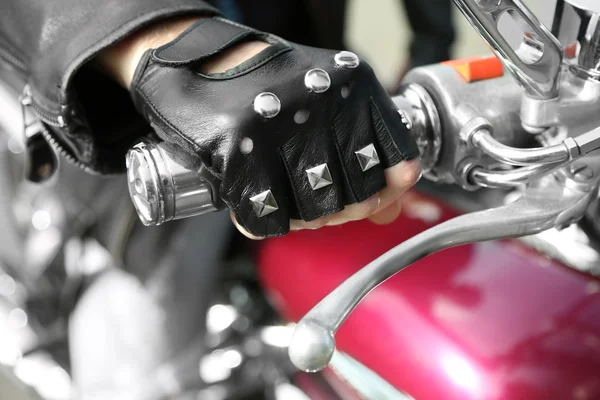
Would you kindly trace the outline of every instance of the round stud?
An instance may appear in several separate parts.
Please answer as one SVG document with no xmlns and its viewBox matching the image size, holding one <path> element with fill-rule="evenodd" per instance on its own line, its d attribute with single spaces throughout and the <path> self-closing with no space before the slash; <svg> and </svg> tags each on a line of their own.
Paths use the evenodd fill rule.
<svg viewBox="0 0 600 400">
<path fill-rule="evenodd" d="M 280 112 L 281 108 L 281 102 L 275 94 L 268 92 L 264 92 L 257 95 L 254 101 L 254 109 L 256 113 L 265 118 L 272 118 L 276 116 Z"/>
<path fill-rule="evenodd" d="M 360 63 L 360 61 L 357 55 L 351 52 L 347 51 L 341 51 L 335 55 L 334 59 L 337 66 L 344 68 L 348 68 L 350 69 L 358 67 Z"/>
<path fill-rule="evenodd" d="M 322 93 L 326 91 L 330 88 L 331 84 L 331 80 L 329 74 L 325 71 L 321 69 L 315 68 L 317 69 L 312 69 L 307 72 L 304 79 L 305 85 L 308 89 L 316 93 Z"/>
</svg>

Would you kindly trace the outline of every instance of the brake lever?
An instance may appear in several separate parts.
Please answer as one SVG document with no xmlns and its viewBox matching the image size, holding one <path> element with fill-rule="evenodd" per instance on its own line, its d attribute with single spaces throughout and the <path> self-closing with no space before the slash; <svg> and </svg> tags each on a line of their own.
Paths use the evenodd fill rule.
<svg viewBox="0 0 600 400">
<path fill-rule="evenodd" d="M 471 24 L 490 46 L 494 52 L 525 90 L 530 97 L 546 100 L 558 97 L 558 85 L 563 56 L 562 49 L 560 43 L 550 32 L 520 0 L 454 0 L 455 3 Z M 498 24 L 502 16 L 508 13 L 521 27 L 526 35 L 519 49 L 515 51 L 498 29 Z"/>
<path fill-rule="evenodd" d="M 591 174 L 581 174 L 573 176 L 563 170 L 532 183 L 526 189 L 522 197 L 510 204 L 498 208 L 462 215 L 427 230 L 409 239 L 381 256 L 354 274 L 322 300 L 300 320 L 296 327 L 289 350 L 289 356 L 296 367 L 307 372 L 316 372 L 326 367 L 335 351 L 335 343 L 334 334 L 348 316 L 365 296 L 374 288 L 411 264 L 433 253 L 447 248 L 470 243 L 535 234 L 552 228 L 566 226 L 580 218 L 595 195 L 600 169 L 595 167 Z"/>
</svg>

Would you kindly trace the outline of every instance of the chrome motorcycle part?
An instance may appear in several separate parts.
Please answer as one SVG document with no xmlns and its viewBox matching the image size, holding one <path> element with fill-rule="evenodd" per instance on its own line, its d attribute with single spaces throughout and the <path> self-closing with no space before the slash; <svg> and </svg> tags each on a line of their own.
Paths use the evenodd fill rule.
<svg viewBox="0 0 600 400">
<path fill-rule="evenodd" d="M 383 255 L 353 275 L 328 295 L 301 319 L 296 328 L 289 350 L 290 359 L 299 368 L 308 372 L 318 371 L 326 367 L 335 350 L 334 334 L 356 306 L 373 288 L 421 258 L 440 250 L 468 243 L 535 234 L 556 227 L 566 226 L 579 219 L 585 212 L 587 207 L 597 194 L 598 174 L 586 183 L 571 185 L 572 180 L 566 176 L 562 181 L 554 176 L 547 176 L 536 182 L 530 183 L 520 198 L 510 204 L 493 209 L 463 215 L 436 226 L 406 241 Z M 596 172 L 600 166 L 597 160 L 588 160 L 596 164 L 589 164 Z"/>
<path fill-rule="evenodd" d="M 497 160 L 512 165 L 522 166 L 540 164 L 549 164 L 567 161 L 578 158 L 581 154 L 580 149 L 574 138 L 568 138 L 561 144 L 548 147 L 525 149 L 517 148 L 506 146 L 495 140 L 487 129 L 479 129 L 471 134 L 469 141 L 472 145 L 482 150 L 483 152 Z M 600 143 L 600 128 L 596 134 Z"/>
<path fill-rule="evenodd" d="M 510 170 L 489 170 L 476 166 L 467 171 L 467 180 L 476 187 L 499 188 L 514 188 L 525 184 L 534 179 L 538 178 L 559 168 L 563 167 L 566 163 L 559 163 L 557 164 L 552 164 L 532 165 Z"/>
<path fill-rule="evenodd" d="M 595 0 L 560 0 L 557 7 L 553 32 L 559 39 L 565 50 L 565 57 L 569 62 L 571 71 L 584 78 L 595 80 L 600 80 L 600 55 L 599 51 L 600 45 L 600 7 Z"/>
<path fill-rule="evenodd" d="M 600 3 L 595 0 L 565 0 L 569 3 L 580 8 L 580 9 L 592 11 L 596 13 L 600 13 Z"/>
<path fill-rule="evenodd" d="M 128 180 L 129 193 L 139 217 L 144 225 L 159 225 L 167 221 L 199 215 L 214 211 L 220 208 L 218 198 L 213 195 L 217 191 L 217 186 L 213 184 L 198 157 L 189 155 L 182 149 L 166 142 L 159 143 L 151 140 L 144 140 L 132 148 L 127 154 Z"/>
<path fill-rule="evenodd" d="M 482 80 L 469 83 L 451 66 L 439 64 L 415 69 L 407 74 L 405 81 L 407 85 L 403 87 L 400 96 L 394 97 L 395 104 L 408 113 L 413 125 L 411 131 L 421 150 L 424 176 L 431 181 L 460 185 L 469 191 L 473 188 L 464 180 L 463 161 L 469 159 L 475 160 L 482 166 L 498 162 L 485 157 L 479 149 L 468 145 L 464 137 L 469 125 L 473 121 L 485 120 L 493 130 L 495 139 L 504 144 L 513 147 L 527 147 L 533 145 L 533 139 L 522 127 L 520 117 L 520 101 L 523 89 L 508 75 L 493 79 Z M 481 124 L 476 124 L 472 130 L 479 128 Z"/>
<path fill-rule="evenodd" d="M 525 90 L 528 96 L 538 99 L 552 99 L 558 97 L 558 82 L 563 57 L 560 44 L 530 10 L 519 0 L 453 0 L 471 24 L 486 41 L 492 49 Z M 523 32 L 523 37 L 519 47 L 514 49 L 499 28 L 499 23 L 507 16 L 519 25 Z"/>
<path fill-rule="evenodd" d="M 404 114 L 404 118 L 409 122 L 411 128 L 407 127 L 415 140 L 420 150 L 421 158 L 421 166 L 424 176 L 435 181 L 436 178 L 434 173 L 430 173 L 438 160 L 442 144 L 442 137 L 440 119 L 436 106 L 432 98 L 426 90 L 418 84 L 412 84 L 402 85 L 398 95 L 393 98 L 401 116 Z"/>
</svg>

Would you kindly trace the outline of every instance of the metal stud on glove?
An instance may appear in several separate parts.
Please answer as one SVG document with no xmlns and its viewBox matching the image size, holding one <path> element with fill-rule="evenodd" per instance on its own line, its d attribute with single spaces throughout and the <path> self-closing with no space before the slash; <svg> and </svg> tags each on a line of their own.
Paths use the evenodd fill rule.
<svg viewBox="0 0 600 400">
<path fill-rule="evenodd" d="M 252 234 L 258 236 L 279 236 L 288 232 L 290 219 L 312 220 L 341 211 L 347 205 L 366 200 L 386 186 L 384 169 L 419 155 L 418 148 L 410 136 L 393 103 L 367 63 L 351 52 L 340 52 L 306 47 L 218 18 L 206 18 L 193 25 L 171 43 L 147 53 L 139 64 L 132 86 L 132 96 L 139 111 L 145 116 L 162 139 L 177 144 L 201 159 L 209 173 L 220 182 L 220 196 L 235 215 L 239 224 Z M 224 73 L 205 75 L 200 68 L 202 61 L 247 40 L 267 42 L 269 46 L 251 59 Z"/>
</svg>

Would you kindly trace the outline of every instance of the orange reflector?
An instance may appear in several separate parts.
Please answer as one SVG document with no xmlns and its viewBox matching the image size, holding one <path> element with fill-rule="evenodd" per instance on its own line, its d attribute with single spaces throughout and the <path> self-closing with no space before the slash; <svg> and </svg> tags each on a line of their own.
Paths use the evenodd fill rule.
<svg viewBox="0 0 600 400">
<path fill-rule="evenodd" d="M 576 42 L 566 48 L 565 50 L 565 54 L 566 58 L 571 59 L 577 57 L 578 43 Z"/>
<path fill-rule="evenodd" d="M 443 62 L 442 65 L 446 65 L 454 68 L 457 73 L 468 83 L 484 80 L 496 78 L 503 76 L 503 66 L 500 60 L 495 56 L 488 56 L 484 57 L 480 56 L 477 56 L 468 58 Z"/>
</svg>

